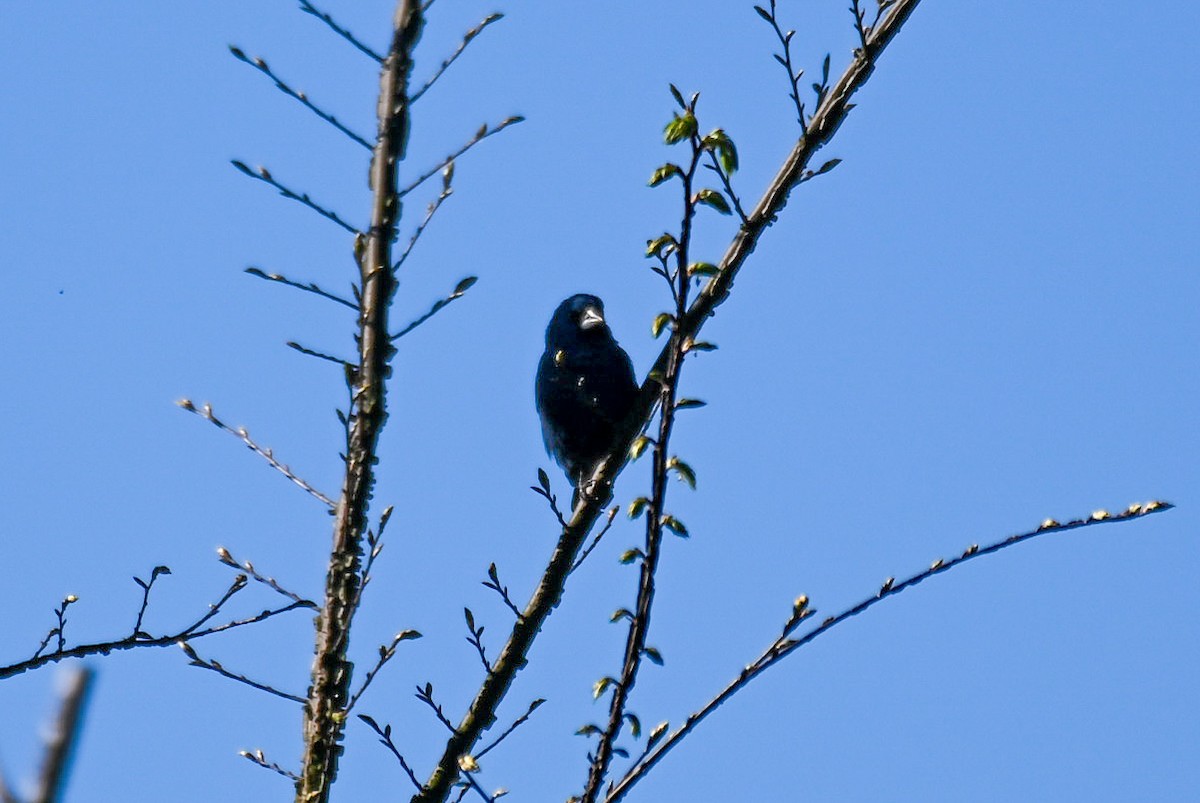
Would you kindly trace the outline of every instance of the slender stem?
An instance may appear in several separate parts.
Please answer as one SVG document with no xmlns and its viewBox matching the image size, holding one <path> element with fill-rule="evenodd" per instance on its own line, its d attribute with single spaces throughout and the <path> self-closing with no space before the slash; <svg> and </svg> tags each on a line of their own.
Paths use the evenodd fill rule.
<svg viewBox="0 0 1200 803">
<path fill-rule="evenodd" d="M 336 507 L 332 547 L 323 607 L 318 620 L 312 683 L 305 708 L 303 762 L 295 798 L 298 803 L 327 803 L 337 773 L 353 667 L 347 658 L 351 622 L 361 582 L 360 569 L 369 503 L 374 488 L 376 453 L 379 434 L 386 421 L 385 390 L 393 351 L 388 338 L 388 310 L 396 288 L 390 251 L 402 207 L 396 189 L 396 171 L 407 144 L 409 124 L 407 89 L 413 54 L 424 21 L 419 1 L 400 0 L 394 17 L 392 43 L 382 69 L 378 110 L 379 127 L 369 175 L 373 199 L 370 228 L 359 252 L 362 288 L 358 333 L 359 363 L 353 381 L 355 407 L 347 450 L 341 498 Z"/>
</svg>

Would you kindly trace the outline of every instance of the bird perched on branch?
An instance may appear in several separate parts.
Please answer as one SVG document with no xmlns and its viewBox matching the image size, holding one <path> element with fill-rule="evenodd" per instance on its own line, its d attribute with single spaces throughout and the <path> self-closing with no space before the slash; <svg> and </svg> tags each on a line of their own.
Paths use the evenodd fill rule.
<svg viewBox="0 0 1200 803">
<path fill-rule="evenodd" d="M 546 349 L 540 360 L 535 383 L 535 396 L 546 449 L 564 470 L 576 489 L 576 495 L 596 463 L 612 444 L 617 428 L 631 410 L 639 392 L 630 358 L 615 340 L 605 320 L 603 302 L 594 295 L 578 294 L 565 299 L 555 311 L 546 330 Z"/>
</svg>

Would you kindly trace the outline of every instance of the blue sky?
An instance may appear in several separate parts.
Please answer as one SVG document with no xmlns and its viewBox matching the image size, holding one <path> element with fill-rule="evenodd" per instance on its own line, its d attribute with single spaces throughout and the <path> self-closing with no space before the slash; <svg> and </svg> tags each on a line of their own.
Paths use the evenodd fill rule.
<svg viewBox="0 0 1200 803">
<path fill-rule="evenodd" d="M 671 506 L 694 534 L 667 544 L 651 638 L 667 665 L 644 669 L 632 705 L 644 722 L 681 721 L 767 645 L 799 592 L 829 615 L 939 557 L 1055 519 L 1162 497 L 1180 506 L 1167 514 L 1038 540 L 939 577 L 817 640 L 721 710 L 659 767 L 630 800 L 1180 800 L 1200 789 L 1196 513 L 1200 208 L 1192 38 L 1200 13 L 1193 3 L 1063 5 L 924 2 L 893 45 L 824 157 L 845 160 L 833 173 L 800 187 L 704 333 L 721 348 L 688 364 L 683 390 L 710 403 L 680 420 L 675 445 L 700 476 L 697 492 L 673 486 Z M 188 396 L 248 430 L 321 489 L 339 485 L 338 369 L 285 349 L 285 340 L 349 354 L 353 314 L 333 304 L 241 275 L 248 264 L 341 290 L 354 274 L 346 233 L 231 169 L 231 157 L 261 165 L 357 222 L 366 218 L 365 153 L 227 54 L 237 43 L 358 131 L 372 132 L 376 79 L 373 64 L 289 3 L 6 3 L 0 14 L 0 264 L 6 282 L 0 332 L 3 486 L 0 664 L 27 656 L 53 623 L 53 606 L 75 593 L 68 634 L 87 641 L 128 630 L 140 596 L 130 577 L 167 563 L 147 624 L 161 632 L 203 610 L 231 578 L 213 557 L 218 544 L 308 596 L 320 594 L 330 526 L 320 507 L 230 438 L 172 404 Z M 496 650 L 509 620 L 480 583 L 491 561 L 522 603 L 557 538 L 553 520 L 527 487 L 546 466 L 531 391 L 545 323 L 559 299 L 582 290 L 603 296 L 613 330 L 644 374 L 658 350 L 649 322 L 669 302 L 641 256 L 645 240 L 676 224 L 676 197 L 644 182 L 670 152 L 659 143 L 671 106 L 667 82 L 701 93 L 701 127 L 725 127 L 741 149 L 740 194 L 755 200 L 790 147 L 795 127 L 768 30 L 746 3 L 493 4 L 442 1 L 434 6 L 415 74 L 426 77 L 470 26 L 494 9 L 507 12 L 416 108 L 407 176 L 435 163 L 486 120 L 529 118 L 459 161 L 454 192 L 401 275 L 395 319 L 414 318 L 467 274 L 481 277 L 468 295 L 400 343 L 376 501 L 398 509 L 354 639 L 360 665 L 398 629 L 421 629 L 366 697 L 361 710 L 391 724 L 422 778 L 442 747 L 437 725 L 410 692 L 428 680 L 454 719 L 481 678 L 460 614 L 470 604 Z M 92 661 L 100 673 L 68 800 L 289 800 L 288 783 L 237 757 L 257 747 L 285 766 L 298 763 L 300 710 L 189 666 L 177 650 L 144 651 Z M 604 715 L 590 684 L 618 669 L 623 635 L 607 615 L 633 601 L 636 574 L 615 559 L 642 534 L 622 519 L 571 584 L 501 712 L 511 720 L 536 696 L 550 700 L 485 766 L 480 780 L 521 800 L 562 800 L 582 785 L 586 744 L 573 730 Z M 311 661 L 311 626 L 303 615 L 195 646 L 236 670 L 303 694 Z M 30 778 L 55 689 L 53 668 L 0 682 L 0 761 L 10 779 Z M 355 722 L 337 794 L 343 799 L 406 799 L 408 783 L 388 754 Z M 782 3 L 810 71 L 830 49 L 837 74 L 854 43 L 844 2 Z M 391 1 L 328 2 L 329 11 L 383 48 Z M 703 216 L 696 257 L 716 261 L 732 232 L 728 218 Z M 639 462 L 621 476 L 618 501 L 645 493 L 649 469 Z M 406 209 L 410 226 L 428 199 L 417 192 Z"/>
</svg>

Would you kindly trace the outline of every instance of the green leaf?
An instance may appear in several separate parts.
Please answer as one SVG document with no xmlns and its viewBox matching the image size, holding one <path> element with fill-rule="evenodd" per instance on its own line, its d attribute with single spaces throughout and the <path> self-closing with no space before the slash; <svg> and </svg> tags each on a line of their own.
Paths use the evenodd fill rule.
<svg viewBox="0 0 1200 803">
<path fill-rule="evenodd" d="M 667 163 L 656 169 L 652 175 L 648 183 L 650 187 L 655 187 L 663 183 L 674 176 L 682 176 L 683 172 L 681 168 L 677 165 L 672 163 Z"/>
<path fill-rule="evenodd" d="M 669 727 L 669 721 L 664 721 L 655 726 L 649 735 L 646 750 L 650 750 L 662 739 Z"/>
<path fill-rule="evenodd" d="M 610 617 L 610 623 L 614 623 L 623 619 L 627 619 L 632 620 L 633 616 L 632 612 L 624 608 L 620 608 L 613 613 Z"/>
<path fill-rule="evenodd" d="M 732 211 L 725 198 L 719 191 L 710 188 L 706 188 L 699 191 L 693 198 L 693 202 L 705 205 L 710 207 L 722 214 L 729 215 Z"/>
<path fill-rule="evenodd" d="M 696 476 L 694 471 L 688 464 L 676 457 L 672 457 L 668 460 L 667 469 L 675 471 L 680 481 L 685 482 L 690 488 L 694 490 L 696 486 Z"/>
<path fill-rule="evenodd" d="M 460 281 L 456 286 L 452 294 L 453 297 L 458 297 L 462 295 L 478 281 L 478 277 L 474 276 L 468 276 Z"/>
<path fill-rule="evenodd" d="M 641 728 L 640 720 L 634 713 L 625 713 L 625 718 L 629 723 L 631 736 L 635 739 L 640 738 Z"/>
<path fill-rule="evenodd" d="M 772 17 L 763 7 L 756 5 L 753 8 L 760 17 L 768 22 L 772 22 Z"/>
<path fill-rule="evenodd" d="M 599 735 L 603 733 L 602 729 L 596 724 L 592 723 L 583 726 L 574 733 L 577 735 Z"/>
<path fill-rule="evenodd" d="M 628 511 L 628 515 L 630 519 L 635 519 L 639 518 L 650 501 L 647 497 L 638 497 L 629 504 Z"/>
<path fill-rule="evenodd" d="M 681 398 L 676 402 L 675 407 L 676 410 L 685 409 L 691 409 L 703 407 L 707 405 L 707 402 L 698 399 L 688 398 Z"/>
<path fill-rule="evenodd" d="M 405 630 L 396 636 L 396 641 L 399 642 L 410 640 L 418 639 L 423 637 L 419 631 L 415 630 Z"/>
<path fill-rule="evenodd" d="M 610 685 L 615 685 L 616 681 L 615 678 L 605 676 L 593 684 L 593 695 L 594 699 L 598 699 Z"/>
<path fill-rule="evenodd" d="M 722 168 L 727 175 L 732 175 L 738 168 L 738 159 L 736 147 L 723 129 L 718 128 L 705 137 L 702 142 L 706 148 L 715 152 Z"/>
<path fill-rule="evenodd" d="M 548 493 L 550 492 L 550 481 L 548 475 L 544 469 L 539 468 L 537 473 L 538 477 L 538 482 L 542 489 Z"/>
<path fill-rule="evenodd" d="M 695 116 L 688 112 L 683 115 L 675 115 L 669 123 L 664 127 L 664 140 L 666 144 L 672 145 L 688 139 L 695 135 L 697 130 L 697 122 Z"/>
<path fill-rule="evenodd" d="M 681 93 L 674 84 L 669 84 L 669 89 L 673 97 L 681 109 L 686 109 L 686 104 Z"/>
<path fill-rule="evenodd" d="M 661 522 L 662 526 L 669 530 L 679 537 L 688 538 L 690 534 L 682 522 L 672 515 L 663 515 Z"/>
<path fill-rule="evenodd" d="M 654 256 L 665 257 L 674 251 L 677 244 L 676 239 L 670 234 L 664 234 L 658 238 L 647 241 L 646 257 Z"/>
<path fill-rule="evenodd" d="M 643 653 L 648 660 L 661 667 L 664 663 L 662 656 L 658 649 L 653 647 L 645 647 Z"/>
<path fill-rule="evenodd" d="M 704 262 L 693 262 L 688 267 L 688 274 L 692 276 L 715 276 L 719 271 L 718 267 L 712 263 Z"/>
<path fill-rule="evenodd" d="M 714 351 L 718 349 L 717 345 L 707 341 L 692 341 L 686 348 L 687 351 L 698 351 L 707 352 Z"/>
<path fill-rule="evenodd" d="M 827 173 L 839 165 L 842 161 L 839 157 L 826 162 L 816 171 L 814 175 L 821 175 Z"/>
<path fill-rule="evenodd" d="M 651 441 L 650 437 L 643 435 L 639 435 L 632 444 L 630 448 L 630 457 L 635 460 L 641 456 Z"/>
<path fill-rule="evenodd" d="M 664 312 L 656 316 L 652 324 L 652 333 L 655 338 L 658 338 L 667 324 L 673 320 L 673 316 Z"/>
<path fill-rule="evenodd" d="M 618 561 L 625 566 L 644 556 L 640 549 L 633 548 L 623 552 Z"/>
</svg>

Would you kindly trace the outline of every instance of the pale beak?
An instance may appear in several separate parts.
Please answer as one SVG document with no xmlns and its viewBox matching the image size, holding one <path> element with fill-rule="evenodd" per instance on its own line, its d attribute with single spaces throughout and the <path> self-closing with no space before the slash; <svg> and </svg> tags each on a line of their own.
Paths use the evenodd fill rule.
<svg viewBox="0 0 1200 803">
<path fill-rule="evenodd" d="M 605 323 L 603 316 L 596 307 L 590 306 L 584 309 L 580 324 L 581 330 L 587 330 Z"/>
</svg>

